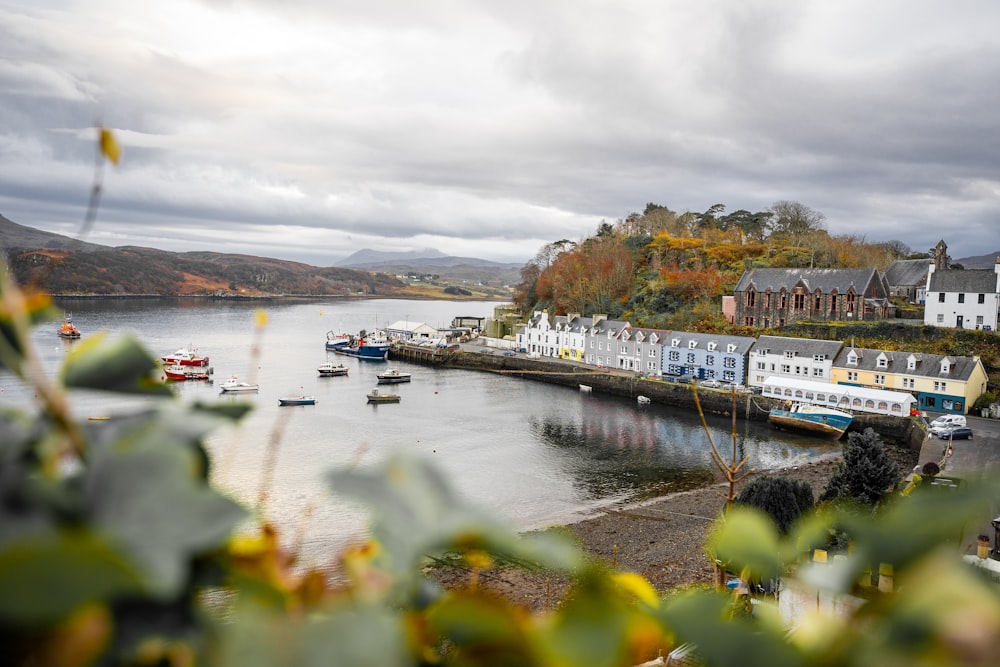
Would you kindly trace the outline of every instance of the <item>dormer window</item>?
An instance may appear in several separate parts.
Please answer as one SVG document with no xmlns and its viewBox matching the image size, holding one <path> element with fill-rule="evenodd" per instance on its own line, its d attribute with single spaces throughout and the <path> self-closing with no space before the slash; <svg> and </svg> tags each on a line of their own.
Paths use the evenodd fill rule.
<svg viewBox="0 0 1000 667">
<path fill-rule="evenodd" d="M 942 359 L 941 363 L 940 372 L 942 374 L 946 374 L 950 373 L 950 361 L 946 358 L 947 359 Z"/>
<path fill-rule="evenodd" d="M 917 359 L 914 355 L 910 355 L 907 359 L 907 367 L 906 365 L 907 370 L 915 370 L 916 368 Z"/>
<path fill-rule="evenodd" d="M 736 351 L 736 344 L 731 343 L 727 345 L 727 352 L 732 353 Z"/>
<path fill-rule="evenodd" d="M 852 350 L 847 357 L 847 364 L 852 366 L 856 366 L 858 362 L 858 356 L 855 351 Z"/>
<path fill-rule="evenodd" d="M 876 368 L 884 369 L 888 367 L 888 359 L 885 354 L 880 354 L 876 360 Z"/>
<path fill-rule="evenodd" d="M 767 355 L 768 351 L 768 350 L 764 348 L 760 348 L 759 350 L 758 348 L 758 355 L 763 357 Z"/>
<path fill-rule="evenodd" d="M 793 351 L 785 351 L 783 356 L 787 359 L 791 359 L 795 358 L 795 352 Z"/>
<path fill-rule="evenodd" d="M 717 343 L 713 341 L 708 343 L 707 346 L 708 351 L 713 351 L 717 348 Z"/>
<path fill-rule="evenodd" d="M 679 347 L 680 341 L 680 339 L 674 338 L 671 342 L 671 347 Z"/>
<path fill-rule="evenodd" d="M 688 345 L 689 349 L 693 349 L 696 348 L 697 344 L 697 341 L 691 340 Z"/>
</svg>

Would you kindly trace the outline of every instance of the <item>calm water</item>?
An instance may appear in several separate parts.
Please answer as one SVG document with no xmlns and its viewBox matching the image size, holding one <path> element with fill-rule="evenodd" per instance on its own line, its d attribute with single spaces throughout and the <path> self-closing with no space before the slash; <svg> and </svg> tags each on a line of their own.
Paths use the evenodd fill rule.
<svg viewBox="0 0 1000 667">
<path fill-rule="evenodd" d="M 364 512 L 327 492 L 322 473 L 354 462 L 369 465 L 400 449 L 416 452 L 439 465 L 460 493 L 525 529 L 572 521 L 603 507 L 686 488 L 713 478 L 709 441 L 695 413 L 668 408 L 481 372 L 439 369 L 402 363 L 378 364 L 327 353 L 323 347 L 327 330 L 355 331 L 404 319 L 446 328 L 455 316 L 491 316 L 494 304 L 384 300 L 266 303 L 267 325 L 258 333 L 254 322 L 258 304 L 187 300 L 81 301 L 65 303 L 86 339 L 102 331 L 112 338 L 133 332 L 156 357 L 191 343 L 211 358 L 215 381 L 176 383 L 179 400 L 248 401 L 256 408 L 238 427 L 213 434 L 208 444 L 213 454 L 217 485 L 250 503 L 258 497 L 269 438 L 281 440 L 266 513 L 290 534 L 305 531 L 304 556 L 308 564 L 320 564 L 351 535 L 363 530 Z M 778 468 L 839 451 L 837 444 L 772 430 L 768 425 L 738 423 L 738 453 L 759 469 Z M 391 364 L 413 373 L 412 383 L 392 386 L 403 398 L 399 404 L 368 406 L 364 395 L 376 384 L 375 373 Z M 67 350 L 80 343 L 58 340 L 55 322 L 37 328 L 33 335 L 48 373 L 54 374 Z M 73 408 L 80 417 L 126 410 L 137 401 L 93 391 L 76 395 Z M 8 374 L 0 370 L 0 396 L 5 404 L 30 406 L 31 394 Z M 216 384 L 232 374 L 261 383 L 258 395 L 221 396 Z M 727 459 L 732 448 L 731 422 L 710 418 L 710 434 Z M 327 359 L 345 363 L 351 369 L 348 377 L 319 378 L 315 367 Z M 317 406 L 278 407 L 277 398 L 290 393 L 316 395 Z"/>
</svg>

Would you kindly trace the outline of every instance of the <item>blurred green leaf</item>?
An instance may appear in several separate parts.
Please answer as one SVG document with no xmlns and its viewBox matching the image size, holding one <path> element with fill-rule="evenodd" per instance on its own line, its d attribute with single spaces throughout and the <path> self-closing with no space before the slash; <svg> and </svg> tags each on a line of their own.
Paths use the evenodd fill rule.
<svg viewBox="0 0 1000 667">
<path fill-rule="evenodd" d="M 172 445 L 138 450 L 107 450 L 96 454 L 83 480 L 84 502 L 95 527 L 119 544 L 141 566 L 151 593 L 156 596 L 169 596 L 176 593 L 188 572 L 188 562 L 193 556 L 222 546 L 233 529 L 246 515 L 246 511 L 232 501 L 220 495 L 196 477 L 198 466 L 190 451 Z"/>
<path fill-rule="evenodd" d="M 62 371 L 63 382 L 67 387 L 117 392 L 168 396 L 173 394 L 169 387 L 155 379 L 153 373 L 158 367 L 158 363 L 134 337 L 129 336 L 109 343 L 104 335 L 97 334 L 74 345 L 64 363 Z"/>
<path fill-rule="evenodd" d="M 526 616 L 515 609 L 509 602 L 474 591 L 460 591 L 449 595 L 430 609 L 427 618 L 430 628 L 453 645 L 454 651 L 449 656 L 448 663 L 456 666 L 471 665 L 486 667 L 492 665 L 516 665 L 525 666 L 545 664 L 535 647 L 531 624 Z M 601 663 L 594 662 L 595 667 Z"/>
<path fill-rule="evenodd" d="M 121 554 L 102 541 L 83 533 L 51 534 L 6 543 L 0 550 L 0 619 L 15 626 L 47 624 L 63 618 L 84 603 L 103 600 L 140 591 L 140 580 L 135 570 Z"/>
<path fill-rule="evenodd" d="M 392 573 L 394 579 L 407 585 L 411 592 L 418 580 L 413 576 L 425 554 L 436 555 L 447 551 L 482 550 L 512 560 L 526 561 L 557 570 L 570 571 L 583 563 L 578 547 L 565 536 L 551 533 L 535 534 L 523 538 L 507 525 L 501 524 L 481 510 L 468 506 L 463 499 L 454 494 L 445 478 L 426 462 L 403 455 L 389 459 L 381 468 L 366 471 L 353 469 L 331 473 L 328 478 L 334 491 L 353 497 L 367 504 L 371 509 L 373 535 L 383 547 L 376 564 Z"/>
<path fill-rule="evenodd" d="M 725 517 L 716 521 L 710 534 L 708 547 L 709 551 L 729 572 L 738 573 L 748 569 L 751 576 L 765 579 L 776 578 L 781 570 L 779 538 L 777 528 L 768 515 L 761 511 L 747 506 L 735 506 Z"/>
<path fill-rule="evenodd" d="M 25 352 L 25 342 L 18 333 L 16 318 L 22 314 L 25 318 L 25 326 L 29 328 L 37 324 L 55 319 L 58 315 L 58 310 L 53 307 L 51 297 L 48 293 L 34 288 L 20 288 L 20 295 L 15 295 L 11 292 L 19 289 L 10 278 L 4 263 L 0 261 L 0 368 L 8 368 L 20 376 Z M 7 310 L 7 304 L 19 302 L 24 303 L 24 313 L 17 313 Z M 25 330 L 24 335 L 29 335 Z"/>
</svg>

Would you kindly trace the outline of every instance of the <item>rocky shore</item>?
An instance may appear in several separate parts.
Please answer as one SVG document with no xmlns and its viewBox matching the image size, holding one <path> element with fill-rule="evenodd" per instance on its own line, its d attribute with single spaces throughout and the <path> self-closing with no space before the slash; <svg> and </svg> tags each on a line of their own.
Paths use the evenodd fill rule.
<svg viewBox="0 0 1000 667">
<path fill-rule="evenodd" d="M 727 485 L 718 483 L 702 488 L 673 494 L 654 500 L 606 511 L 599 515 L 555 530 L 564 530 L 574 537 L 586 553 L 622 570 L 642 574 L 661 594 L 682 586 L 712 582 L 712 566 L 704 552 L 705 539 L 710 526 L 724 506 Z M 479 584 L 518 605 L 537 611 L 556 607 L 567 591 L 568 582 L 544 572 L 502 567 L 479 575 Z M 781 476 L 808 482 L 817 498 L 823 491 L 830 476 L 842 460 L 837 456 L 798 467 L 781 470 Z M 469 571 L 459 566 L 439 565 L 431 569 L 433 576 L 448 589 L 467 585 L 470 575 Z M 907 449 L 888 447 L 904 475 L 916 465 L 918 453 Z M 737 492 L 751 480 L 751 475 L 737 487 Z"/>
</svg>

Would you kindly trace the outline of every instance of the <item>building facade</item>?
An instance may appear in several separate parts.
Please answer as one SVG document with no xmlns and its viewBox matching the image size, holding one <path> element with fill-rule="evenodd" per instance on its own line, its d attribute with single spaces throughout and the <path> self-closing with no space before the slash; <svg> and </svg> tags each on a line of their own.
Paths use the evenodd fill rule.
<svg viewBox="0 0 1000 667">
<path fill-rule="evenodd" d="M 824 321 L 853 321 L 883 319 L 895 316 L 895 309 L 889 301 L 889 289 L 884 277 L 875 269 L 772 269 L 759 268 L 746 270 L 734 290 L 735 324 L 766 328 L 781 327 L 799 320 Z"/>
<path fill-rule="evenodd" d="M 690 377 L 696 379 L 712 379 L 737 384 L 746 384 L 747 357 L 755 342 L 755 338 L 675 331 L 671 331 L 663 341 L 662 364 L 662 375 L 669 377 Z"/>
<path fill-rule="evenodd" d="M 626 327 L 620 334 L 618 338 L 618 350 L 617 367 L 626 370 L 630 370 L 648 376 L 659 377 L 662 373 L 661 361 L 663 348 L 663 342 L 671 333 L 658 329 L 653 329 Z"/>
<path fill-rule="evenodd" d="M 1000 308 L 1000 256 L 993 269 L 979 269 L 959 270 L 940 268 L 939 261 L 931 265 L 927 278 L 924 323 L 931 326 L 997 331 Z"/>
<path fill-rule="evenodd" d="M 832 363 L 843 346 L 843 342 L 832 340 L 817 340 L 775 336 L 760 336 L 752 347 L 749 355 L 748 386 L 762 387 L 769 377 L 777 377 L 806 380 L 817 382 L 832 382 Z"/>
</svg>

